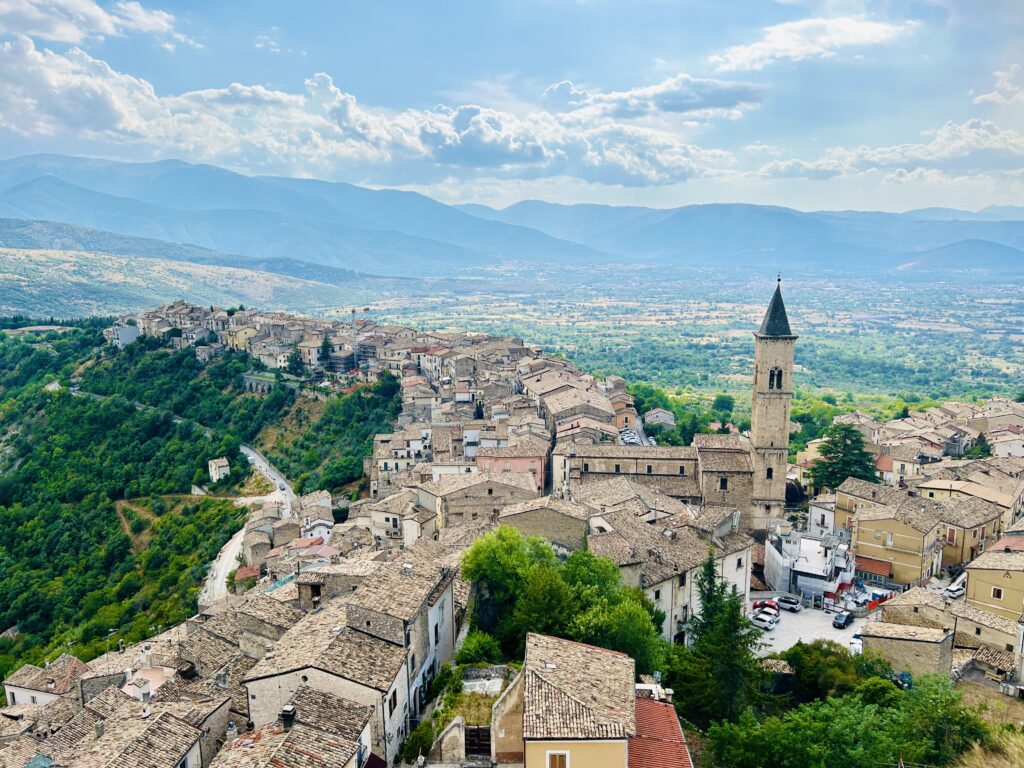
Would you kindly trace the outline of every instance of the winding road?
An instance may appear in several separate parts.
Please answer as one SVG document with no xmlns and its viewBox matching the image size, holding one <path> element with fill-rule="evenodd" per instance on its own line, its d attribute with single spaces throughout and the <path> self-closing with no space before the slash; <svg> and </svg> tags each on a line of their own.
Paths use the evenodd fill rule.
<svg viewBox="0 0 1024 768">
<path fill-rule="evenodd" d="M 199 606 L 208 606 L 228 596 L 227 581 L 228 574 L 238 566 L 238 557 L 241 552 L 244 533 L 244 526 L 223 547 L 216 558 L 209 566 L 206 580 L 198 598 Z M 289 517 L 293 515 L 293 506 L 296 496 L 284 475 L 272 465 L 266 457 L 250 446 L 242 445 L 240 449 L 252 466 L 272 483 L 274 489 L 269 495 L 239 498 L 234 501 L 242 506 L 269 501 L 282 501 L 282 517 Z"/>
</svg>

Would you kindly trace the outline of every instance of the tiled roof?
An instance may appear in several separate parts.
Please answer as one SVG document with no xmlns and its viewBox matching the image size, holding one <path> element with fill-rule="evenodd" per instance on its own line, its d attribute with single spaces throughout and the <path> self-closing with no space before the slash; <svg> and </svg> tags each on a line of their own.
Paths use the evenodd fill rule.
<svg viewBox="0 0 1024 768">
<path fill-rule="evenodd" d="M 647 698 L 638 698 L 635 703 L 636 725 L 637 734 L 628 741 L 628 768 L 692 768 L 691 759 L 674 706 L 670 703 Z"/>
<path fill-rule="evenodd" d="M 29 664 L 24 665 L 4 680 L 4 684 L 57 695 L 62 695 L 71 691 L 75 688 L 79 679 L 89 671 L 89 666 L 72 655 L 62 654 L 59 658 L 44 668 Z M 52 680 L 53 688 L 48 686 Z"/>
<path fill-rule="evenodd" d="M 739 435 L 730 434 L 706 433 L 698 433 L 694 435 L 692 444 L 698 451 L 713 450 L 747 451 L 749 446 L 749 441 Z"/>
<path fill-rule="evenodd" d="M 1024 571 L 1024 551 L 1017 550 L 1009 552 L 992 549 L 984 552 L 968 564 L 967 569 L 1003 570 L 1008 571 Z"/>
<path fill-rule="evenodd" d="M 892 598 L 885 603 L 885 606 L 919 606 L 924 605 L 941 611 L 945 609 L 945 601 L 942 595 L 933 591 L 920 587 L 914 587 Z"/>
<path fill-rule="evenodd" d="M 1018 624 L 1003 617 L 972 605 L 964 601 L 952 601 L 950 605 L 950 612 L 956 617 L 965 619 L 979 625 L 987 627 L 1016 638 Z"/>
<path fill-rule="evenodd" d="M 506 518 L 543 509 L 550 510 L 563 515 L 580 520 L 586 520 L 591 513 L 590 509 L 582 505 L 548 496 L 537 498 L 508 506 L 502 509 L 499 514 L 499 519 Z"/>
<path fill-rule="evenodd" d="M 372 706 L 367 706 L 303 685 L 298 688 L 289 702 L 296 707 L 296 722 L 306 725 L 321 731 L 333 733 L 349 741 L 358 741 L 363 731 L 375 711 Z"/>
<path fill-rule="evenodd" d="M 536 494 L 537 486 L 535 477 L 530 473 L 501 473 L 479 472 L 477 473 L 454 473 L 442 475 L 437 481 L 433 481 L 420 485 L 421 489 L 435 496 L 442 496 L 466 490 L 474 486 L 489 483 L 495 483 L 515 487 Z"/>
<path fill-rule="evenodd" d="M 863 637 L 868 637 L 937 643 L 942 641 L 950 634 L 949 630 L 937 628 L 898 624 L 879 621 L 868 621 L 862 626 L 861 633 Z"/>
<path fill-rule="evenodd" d="M 633 660 L 624 654 L 566 640 L 531 633 L 527 635 L 524 665 L 524 685 L 523 736 L 528 739 L 623 739 L 636 734 L 634 691 L 635 668 Z"/>
<path fill-rule="evenodd" d="M 224 747 L 209 768 L 336 768 L 347 764 L 358 749 L 358 744 L 335 735 L 296 723 L 288 732 L 279 725 L 240 737 Z"/>
<path fill-rule="evenodd" d="M 444 576 L 441 565 L 413 557 L 387 563 L 365 579 L 351 595 L 348 600 L 349 605 L 381 612 L 405 620 L 412 620 Z"/>
<path fill-rule="evenodd" d="M 303 616 L 302 612 L 278 601 L 261 592 L 253 592 L 243 605 L 239 606 L 238 612 L 279 628 L 287 629 L 296 623 Z"/>
<path fill-rule="evenodd" d="M 688 446 L 632 446 L 613 444 L 594 444 L 574 442 L 560 443 L 555 446 L 554 454 L 562 456 L 567 456 L 572 453 L 581 458 L 614 458 L 612 457 L 662 459 L 671 461 L 688 459 L 693 460 L 697 458 L 697 452 L 695 448 Z"/>
<path fill-rule="evenodd" d="M 856 555 L 855 563 L 857 571 L 888 577 L 891 569 L 891 564 L 887 561 L 880 560 L 860 555 Z"/>
</svg>

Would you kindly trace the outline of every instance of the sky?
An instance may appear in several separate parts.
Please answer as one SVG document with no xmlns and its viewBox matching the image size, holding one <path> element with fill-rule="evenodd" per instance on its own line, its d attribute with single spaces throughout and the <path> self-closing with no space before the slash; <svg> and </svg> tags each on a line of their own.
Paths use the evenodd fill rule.
<svg viewBox="0 0 1024 768">
<path fill-rule="evenodd" d="M 175 2 L 171 0 L 0 0 L 0 157 L 47 152 L 143 161 L 172 158 L 224 167 L 244 173 L 307 177 L 416 190 L 448 202 L 504 206 L 524 199 L 669 207 L 702 202 L 747 202 L 815 209 L 904 210 L 935 205 L 976 209 L 992 204 L 1024 204 L 1024 0 L 569 0 L 329 2 Z"/>
</svg>

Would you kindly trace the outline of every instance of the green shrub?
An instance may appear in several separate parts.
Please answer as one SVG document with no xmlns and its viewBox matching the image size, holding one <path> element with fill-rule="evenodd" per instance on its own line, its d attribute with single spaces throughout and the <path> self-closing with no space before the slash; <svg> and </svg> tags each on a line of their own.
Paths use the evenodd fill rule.
<svg viewBox="0 0 1024 768">
<path fill-rule="evenodd" d="M 463 644 L 456 657 L 456 664 L 492 664 L 499 663 L 502 659 L 501 649 L 497 641 L 490 635 L 483 631 L 475 630 L 468 633 Z"/>
<path fill-rule="evenodd" d="M 427 756 L 433 744 L 434 736 L 432 721 L 428 719 L 421 722 L 411 733 L 404 746 L 402 755 L 405 762 L 410 763 L 414 763 L 419 755 Z"/>
</svg>

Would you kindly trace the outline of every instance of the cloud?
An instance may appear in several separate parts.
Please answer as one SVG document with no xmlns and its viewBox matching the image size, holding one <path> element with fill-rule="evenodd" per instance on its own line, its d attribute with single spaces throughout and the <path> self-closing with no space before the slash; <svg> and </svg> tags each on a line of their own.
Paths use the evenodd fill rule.
<svg viewBox="0 0 1024 768">
<path fill-rule="evenodd" d="M 916 27 L 918 22 L 911 21 L 895 24 L 854 17 L 812 18 L 778 24 L 764 28 L 762 39 L 754 43 L 730 47 L 720 54 L 713 55 L 708 59 L 720 71 L 760 70 L 769 65 L 782 60 L 798 61 L 811 58 L 826 58 L 834 56 L 841 48 L 870 46 L 891 42 Z"/>
<path fill-rule="evenodd" d="M 1002 105 L 1019 104 L 1024 104 L 1024 87 L 1016 82 L 1021 73 L 1021 67 L 1017 64 L 1012 64 L 1007 71 L 997 71 L 993 73 L 996 79 L 996 83 L 993 92 L 979 95 L 973 101 L 977 104 L 990 103 Z"/>
<path fill-rule="evenodd" d="M 825 179 L 841 176 L 849 176 L 874 171 L 889 171 L 888 181 L 899 182 L 929 178 L 927 171 L 946 172 L 965 176 L 1007 172 L 1024 169 L 1024 133 L 1011 129 L 1003 129 L 993 122 L 974 118 L 961 123 L 950 121 L 931 133 L 930 141 L 875 147 L 861 146 L 852 148 L 832 147 L 816 160 L 789 159 L 772 161 L 761 166 L 759 175 L 772 178 L 800 177 L 814 179 Z"/>
<path fill-rule="evenodd" d="M 511 179 L 528 179 L 560 174 L 594 182 L 633 185 L 666 184 L 728 170 L 736 161 L 731 153 L 697 146 L 682 139 L 679 131 L 656 123 L 626 120 L 623 115 L 739 109 L 739 96 L 681 96 L 668 87 L 589 96 L 585 106 L 561 113 L 538 109 L 522 114 L 471 104 L 394 112 L 365 106 L 323 72 L 311 76 L 297 92 L 236 83 L 222 87 L 161 96 L 148 81 L 116 70 L 76 47 L 63 54 L 39 47 L 25 36 L 0 45 L 0 128 L 27 137 L 55 137 L 73 151 L 115 151 L 141 158 L 177 157 L 202 162 L 215 162 L 245 171 L 352 178 L 371 183 L 425 183 L 458 172 L 464 179 L 482 174 Z M 679 88 L 694 90 L 687 78 Z"/>
<path fill-rule="evenodd" d="M 176 18 L 166 11 L 147 9 L 135 0 L 118 0 L 108 11 L 92 0 L 0 0 L 0 35 L 24 35 L 63 43 L 80 44 L 90 38 L 99 38 L 135 33 L 149 34 L 161 40 L 163 46 L 172 50 L 179 43 L 202 47 L 176 29 Z"/>
<path fill-rule="evenodd" d="M 697 118 L 720 117 L 735 119 L 742 116 L 744 112 L 757 107 L 762 99 L 762 88 L 756 85 L 712 79 L 694 78 L 687 74 L 679 74 L 653 85 L 643 86 L 624 91 L 592 92 L 579 88 L 569 81 L 563 81 L 549 87 L 544 93 L 544 103 L 551 110 L 557 112 L 578 112 L 581 117 L 609 116 L 628 119 L 657 114 L 680 114 Z"/>
</svg>

